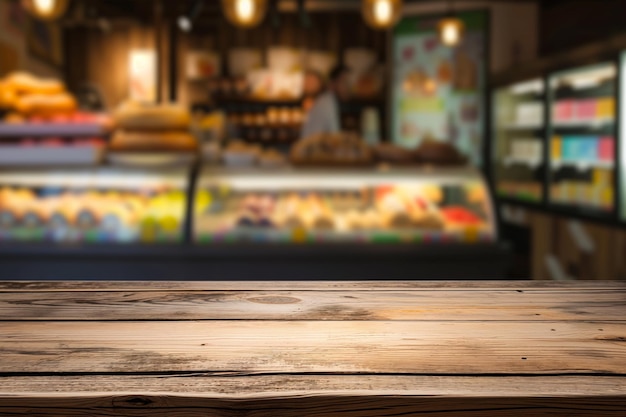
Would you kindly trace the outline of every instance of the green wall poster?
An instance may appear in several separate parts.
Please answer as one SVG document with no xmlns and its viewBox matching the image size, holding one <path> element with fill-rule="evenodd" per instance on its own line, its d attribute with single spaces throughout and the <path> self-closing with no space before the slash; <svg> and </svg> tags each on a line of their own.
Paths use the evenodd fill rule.
<svg viewBox="0 0 626 417">
<path fill-rule="evenodd" d="M 392 108 L 392 138 L 396 144 L 409 148 L 417 147 L 426 139 L 445 141 L 454 145 L 476 165 L 481 165 L 485 117 L 487 55 L 486 50 L 488 16 L 486 11 L 473 11 L 456 14 L 465 23 L 466 29 L 462 42 L 454 48 L 440 43 L 437 32 L 437 24 L 441 16 L 406 17 L 394 29 L 393 43 Z"/>
</svg>

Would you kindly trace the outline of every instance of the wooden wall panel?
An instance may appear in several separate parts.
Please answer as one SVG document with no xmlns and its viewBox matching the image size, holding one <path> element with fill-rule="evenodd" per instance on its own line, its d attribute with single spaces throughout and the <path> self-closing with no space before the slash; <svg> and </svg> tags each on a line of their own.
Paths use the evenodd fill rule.
<svg viewBox="0 0 626 417">
<path fill-rule="evenodd" d="M 531 234 L 531 248 L 532 278 L 536 280 L 565 279 L 588 280 L 626 280 L 626 231 L 620 228 L 589 222 L 574 220 L 570 218 L 535 212 L 529 212 L 529 226 Z M 556 277 L 547 265 L 550 256 L 557 261 L 564 274 Z M 590 241 L 590 249 L 583 245 L 572 228 L 579 227 L 585 240 Z"/>
<path fill-rule="evenodd" d="M 68 30 L 66 43 L 67 57 L 66 81 L 72 90 L 84 84 L 92 84 L 99 87 L 109 108 L 115 107 L 128 97 L 128 63 L 130 50 L 137 48 L 155 48 L 155 32 L 153 28 L 136 26 L 122 28 L 116 28 L 107 33 L 95 29 L 75 28 Z"/>
<path fill-rule="evenodd" d="M 537 213 L 533 213 L 529 222 L 531 228 L 532 272 L 533 278 L 537 280 L 545 280 L 549 279 L 547 268 L 545 262 L 545 255 L 551 252 L 553 235 L 551 232 L 551 219 L 546 215 Z"/>
</svg>

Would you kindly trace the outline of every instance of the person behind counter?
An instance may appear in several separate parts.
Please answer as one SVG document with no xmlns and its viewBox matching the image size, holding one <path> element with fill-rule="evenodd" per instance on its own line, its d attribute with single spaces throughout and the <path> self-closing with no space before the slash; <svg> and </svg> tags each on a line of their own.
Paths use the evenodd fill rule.
<svg viewBox="0 0 626 417">
<path fill-rule="evenodd" d="M 313 71 L 307 71 L 305 78 L 305 94 L 314 96 L 314 101 L 307 115 L 301 131 L 301 138 L 305 138 L 317 133 L 338 133 L 341 129 L 339 107 L 339 100 L 347 98 L 349 92 L 347 79 L 348 71 L 346 67 L 342 66 L 336 66 L 330 73 L 327 89 L 323 90 L 323 81 L 321 75 Z"/>
</svg>

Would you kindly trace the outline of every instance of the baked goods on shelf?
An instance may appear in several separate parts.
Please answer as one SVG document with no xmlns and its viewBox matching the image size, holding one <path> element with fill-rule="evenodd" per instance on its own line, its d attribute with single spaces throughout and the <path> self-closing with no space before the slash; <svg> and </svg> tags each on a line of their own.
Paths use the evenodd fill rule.
<svg viewBox="0 0 626 417">
<path fill-rule="evenodd" d="M 76 111 L 77 107 L 76 99 L 66 91 L 64 86 L 61 82 L 56 80 L 39 78 L 24 72 L 15 72 L 0 80 L 0 108 L 16 112 L 26 117 L 36 116 L 43 118 L 49 118 L 56 115 L 71 114 Z"/>
<path fill-rule="evenodd" d="M 47 79 L 39 78 L 31 74 L 24 72 L 15 72 L 10 74 L 2 80 L 5 87 L 13 91 L 18 95 L 39 94 L 51 95 L 61 93 L 66 89 L 60 81 L 52 79 Z"/>
<path fill-rule="evenodd" d="M 118 129 L 115 133 L 109 147 L 109 160 L 114 163 L 124 165 L 149 165 L 153 166 L 176 165 L 186 165 L 191 163 L 196 159 L 199 149 L 198 139 L 190 133 L 191 119 L 189 112 L 180 106 L 169 104 L 144 104 L 133 102 L 126 102 L 115 111 L 115 118 Z"/>
<path fill-rule="evenodd" d="M 114 113 L 115 120 L 118 127 L 125 130 L 152 131 L 189 131 L 191 123 L 191 116 L 188 110 L 181 106 L 173 104 L 147 104 L 129 101 L 119 106 Z"/>
<path fill-rule="evenodd" d="M 283 166 L 287 164 L 287 158 L 283 154 L 278 151 L 273 149 L 269 149 L 262 152 L 259 157 L 259 162 L 260 166 L 267 167 L 278 167 Z"/>
<path fill-rule="evenodd" d="M 453 145 L 443 142 L 427 138 L 420 145 L 415 151 L 415 158 L 417 162 L 426 164 L 441 165 L 463 165 L 467 163 L 467 158 L 460 153 Z"/>
<path fill-rule="evenodd" d="M 250 166 L 256 163 L 262 151 L 261 147 L 257 145 L 251 145 L 239 140 L 234 140 L 224 150 L 222 153 L 223 162 L 228 166 Z"/>
<path fill-rule="evenodd" d="M 14 109 L 21 114 L 27 116 L 31 116 L 52 117 L 56 115 L 70 114 L 77 110 L 77 103 L 74 97 L 67 93 L 63 92 L 54 94 L 31 94 L 18 97 L 14 103 Z"/>
<path fill-rule="evenodd" d="M 414 162 L 414 153 L 408 149 L 389 143 L 381 143 L 377 145 L 372 147 L 372 151 L 377 160 L 381 162 L 385 162 L 399 164 L 410 164 Z"/>
<path fill-rule="evenodd" d="M 142 131 L 144 132 L 118 130 L 113 136 L 109 145 L 109 149 L 114 152 L 196 152 L 198 149 L 198 144 L 194 136 L 189 133 L 184 132 L 166 131 L 161 132 L 155 131 Z"/>
<path fill-rule="evenodd" d="M 67 92 L 64 85 L 60 81 L 49 79 L 41 79 L 27 73 L 17 72 L 9 75 L 0 81 L 0 113 L 6 114 L 0 124 L 0 137 L 7 138 L 25 138 L 58 137 L 62 138 L 104 136 L 113 128 L 113 122 L 111 117 L 105 114 L 89 113 L 78 111 L 77 101 L 74 96 Z M 51 158 L 50 163 L 62 163 L 63 159 Z M 25 157 L 24 161 L 29 161 L 29 155 L 23 154 L 18 159 Z M 35 156 L 30 162 L 38 161 L 42 158 Z M 73 151 L 68 146 L 67 151 Z"/>
<path fill-rule="evenodd" d="M 301 140 L 292 147 L 291 154 L 291 161 L 296 165 L 333 165 L 340 166 L 365 165 L 370 164 L 373 160 L 372 152 L 366 143 L 365 143 L 355 134 L 342 132 L 340 133 L 324 133 L 316 134 Z"/>
</svg>

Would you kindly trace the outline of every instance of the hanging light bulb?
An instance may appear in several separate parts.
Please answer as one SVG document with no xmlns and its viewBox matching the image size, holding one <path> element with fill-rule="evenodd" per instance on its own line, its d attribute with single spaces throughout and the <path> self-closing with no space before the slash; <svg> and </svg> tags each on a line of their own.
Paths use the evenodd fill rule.
<svg viewBox="0 0 626 417">
<path fill-rule="evenodd" d="M 22 4 L 25 10 L 38 19 L 47 20 L 52 20 L 60 18 L 66 11 L 70 0 L 22 0 Z"/>
<path fill-rule="evenodd" d="M 252 0 L 240 0 L 236 2 L 236 12 L 240 20 L 244 22 L 249 22 L 254 15 L 254 4 Z"/>
<path fill-rule="evenodd" d="M 235 25 L 244 28 L 251 28 L 258 25 L 262 21 L 265 16 L 267 5 L 267 0 L 222 0 L 222 4 L 226 18 Z"/>
<path fill-rule="evenodd" d="M 190 32 L 193 28 L 194 21 L 197 19 L 204 5 L 204 0 L 196 0 L 192 3 L 191 7 L 187 13 L 178 17 L 177 22 L 180 29 L 185 32 Z"/>
<path fill-rule="evenodd" d="M 464 23 L 460 19 L 451 17 L 441 20 L 438 25 L 439 38 L 444 45 L 451 46 L 455 46 L 459 44 L 463 36 L 464 28 Z"/>
<path fill-rule="evenodd" d="M 465 28 L 463 21 L 454 16 L 452 1 L 450 1 L 449 4 L 448 16 L 438 22 L 438 31 L 440 40 L 444 45 L 452 47 L 457 45 L 461 42 Z"/>
<path fill-rule="evenodd" d="M 364 19 L 368 25 L 375 29 L 388 29 L 394 26 L 399 19 L 402 13 L 402 0 L 363 0 L 362 5 Z"/>
<path fill-rule="evenodd" d="M 55 5 L 55 1 L 53 0 L 34 0 L 33 4 L 38 11 L 43 14 L 50 14 L 53 10 Z"/>
</svg>

